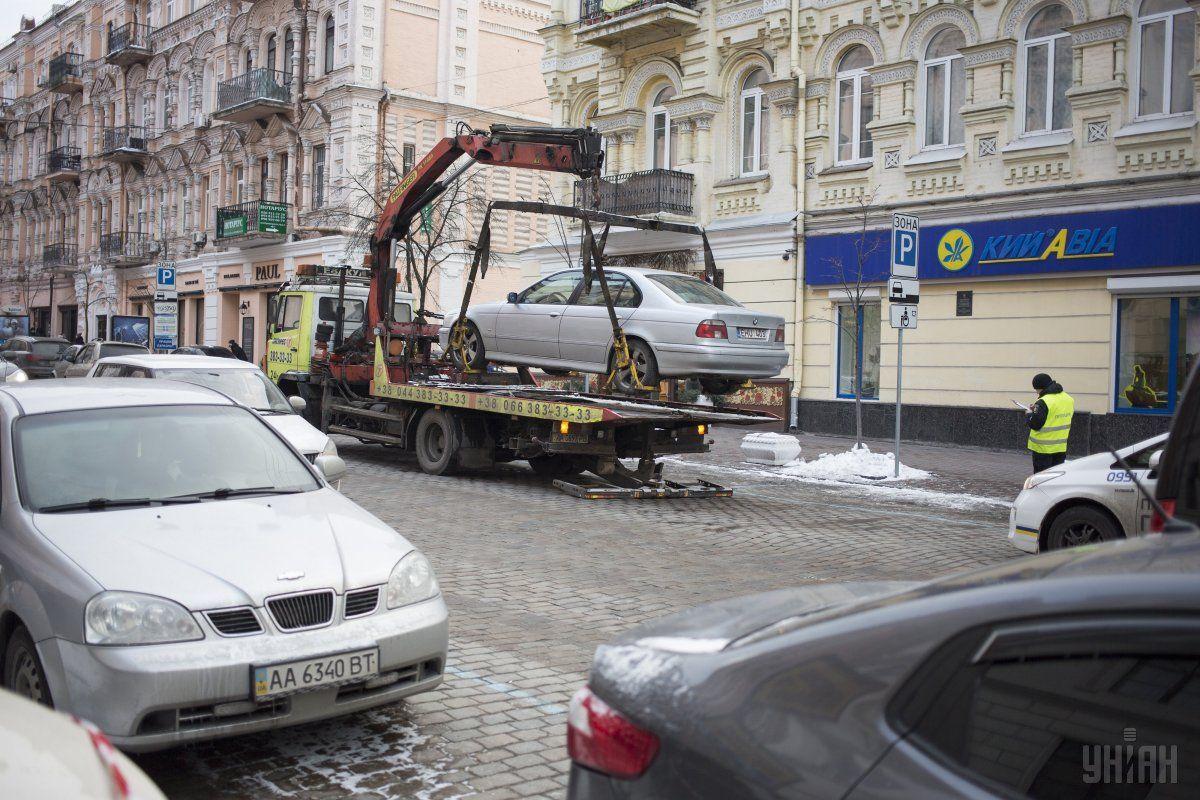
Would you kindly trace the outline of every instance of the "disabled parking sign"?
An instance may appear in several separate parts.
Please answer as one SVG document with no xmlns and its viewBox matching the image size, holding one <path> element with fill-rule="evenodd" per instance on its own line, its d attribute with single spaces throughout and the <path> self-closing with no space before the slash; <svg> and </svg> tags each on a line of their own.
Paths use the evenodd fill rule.
<svg viewBox="0 0 1200 800">
<path fill-rule="evenodd" d="M 903 278 L 917 278 L 919 233 L 919 219 L 916 215 L 895 213 L 893 217 L 891 251 L 891 276 Z"/>
</svg>

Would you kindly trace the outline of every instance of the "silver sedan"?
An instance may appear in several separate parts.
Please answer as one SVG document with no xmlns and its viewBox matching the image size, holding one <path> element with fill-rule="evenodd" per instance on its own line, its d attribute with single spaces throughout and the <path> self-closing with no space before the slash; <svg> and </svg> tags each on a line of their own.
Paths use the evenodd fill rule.
<svg viewBox="0 0 1200 800">
<path fill-rule="evenodd" d="M 624 268 L 607 272 L 617 314 L 630 345 L 631 354 L 644 383 L 655 383 L 661 378 L 699 377 L 705 392 L 725 394 L 747 379 L 775 377 L 788 363 L 783 317 L 749 309 L 719 289 L 692 276 L 674 272 Z M 491 362 L 535 367 L 551 371 L 609 372 L 613 363 L 613 335 L 599 280 L 585 291 L 580 270 L 569 270 L 550 275 L 504 301 L 468 308 L 467 357 L 474 369 Z M 617 376 L 618 389 L 626 391 L 633 387 L 628 371 Z M 442 346 L 448 347 L 449 323 L 441 331 Z"/>
<path fill-rule="evenodd" d="M 137 751 L 298 724 L 370 708 L 432 689 L 441 682 L 447 649 L 447 610 L 428 560 L 404 538 L 329 486 L 346 468 L 339 456 L 321 455 L 312 466 L 253 411 L 210 389 L 168 381 L 87 379 L 0 386 L 0 425 L 4 431 L 0 475 L 0 652 L 4 687 L 95 723 L 120 748 Z"/>
</svg>

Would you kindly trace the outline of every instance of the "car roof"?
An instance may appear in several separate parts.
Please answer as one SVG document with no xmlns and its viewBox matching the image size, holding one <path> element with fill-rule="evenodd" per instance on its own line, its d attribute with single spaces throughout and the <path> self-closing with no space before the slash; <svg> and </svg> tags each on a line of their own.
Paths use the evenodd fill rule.
<svg viewBox="0 0 1200 800">
<path fill-rule="evenodd" d="M 10 340 L 20 340 L 33 342 L 50 341 L 68 343 L 67 339 L 60 337 L 49 337 L 29 335 L 19 335 L 17 336 L 10 337 Z"/>
<path fill-rule="evenodd" d="M 232 359 L 213 356 L 185 354 L 136 354 L 132 355 L 109 356 L 101 359 L 96 364 L 116 364 L 134 366 L 150 369 L 235 369 L 258 370 L 254 364 L 236 359 Z"/>
<path fill-rule="evenodd" d="M 172 381 L 152 381 L 140 379 L 84 378 L 82 379 L 30 381 L 25 383 L 0 385 L 0 393 L 16 405 L 21 414 L 35 414 L 87 409 L 158 405 L 236 405 L 231 399 L 216 391 L 192 384 Z"/>
</svg>

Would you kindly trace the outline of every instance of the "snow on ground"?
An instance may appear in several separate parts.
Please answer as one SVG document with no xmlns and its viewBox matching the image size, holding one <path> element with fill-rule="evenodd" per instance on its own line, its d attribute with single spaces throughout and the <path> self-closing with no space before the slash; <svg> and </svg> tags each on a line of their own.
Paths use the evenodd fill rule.
<svg viewBox="0 0 1200 800">
<path fill-rule="evenodd" d="M 901 464 L 898 478 L 894 477 L 895 458 L 892 453 L 873 453 L 866 445 L 839 453 L 823 453 L 816 459 L 809 461 L 798 459 L 770 471 L 793 477 L 856 483 L 877 483 L 881 481 L 893 481 L 922 480 L 930 477 L 931 473 Z"/>
</svg>

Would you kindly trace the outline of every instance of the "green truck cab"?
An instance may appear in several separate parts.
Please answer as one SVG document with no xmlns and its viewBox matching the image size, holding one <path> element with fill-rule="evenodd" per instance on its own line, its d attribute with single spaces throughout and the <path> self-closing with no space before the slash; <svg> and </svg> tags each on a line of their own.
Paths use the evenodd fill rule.
<svg viewBox="0 0 1200 800">
<path fill-rule="evenodd" d="M 311 361 L 316 342 L 317 326 L 323 323 L 335 326 L 338 301 L 340 269 L 306 265 L 298 268 L 296 278 L 272 298 L 269 314 L 269 335 L 266 357 L 266 373 L 289 396 L 297 394 L 308 399 L 308 382 Z M 365 270 L 349 269 L 347 273 L 344 294 L 345 315 L 343 335 L 348 336 L 364 325 L 370 278 Z M 411 321 L 414 295 L 397 290 L 393 318 L 402 322 Z"/>
</svg>

